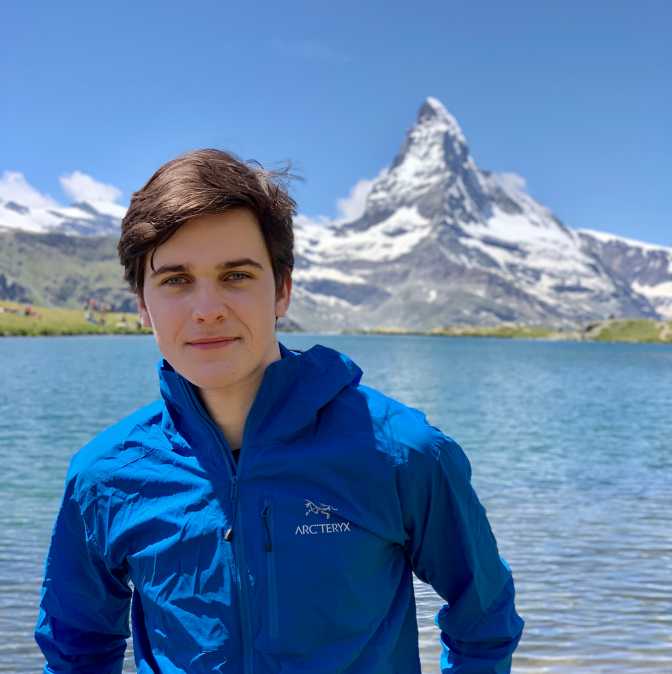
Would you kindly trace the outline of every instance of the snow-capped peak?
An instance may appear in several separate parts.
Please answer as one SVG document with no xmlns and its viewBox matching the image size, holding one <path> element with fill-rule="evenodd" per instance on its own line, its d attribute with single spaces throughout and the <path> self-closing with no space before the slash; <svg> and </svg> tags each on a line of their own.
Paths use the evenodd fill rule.
<svg viewBox="0 0 672 674">
<path fill-rule="evenodd" d="M 420 107 L 415 124 L 408 132 L 401 148 L 388 171 L 375 182 L 369 194 L 365 213 L 375 222 L 388 215 L 391 209 L 413 205 L 426 194 L 434 202 L 441 202 L 441 194 L 447 194 L 452 187 L 455 192 L 467 194 L 471 202 L 479 202 L 482 189 L 477 167 L 470 154 L 466 139 L 457 121 L 436 98 L 428 97 Z"/>
<path fill-rule="evenodd" d="M 436 98 L 432 96 L 428 96 L 425 100 L 421 108 L 421 111 L 425 109 L 431 109 L 437 114 L 445 115 L 449 115 L 448 111 L 442 103 Z"/>
<path fill-rule="evenodd" d="M 419 109 L 416 122 L 416 126 L 421 125 L 432 125 L 437 127 L 437 131 L 442 134 L 448 133 L 457 138 L 462 142 L 466 142 L 464 135 L 455 117 L 453 117 L 439 100 L 430 96 L 423 103 Z"/>
</svg>

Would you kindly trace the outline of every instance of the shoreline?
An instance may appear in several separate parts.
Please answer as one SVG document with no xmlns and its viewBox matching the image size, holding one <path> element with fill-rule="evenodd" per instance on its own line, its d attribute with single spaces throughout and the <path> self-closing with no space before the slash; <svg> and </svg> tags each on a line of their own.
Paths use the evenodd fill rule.
<svg viewBox="0 0 672 674">
<path fill-rule="evenodd" d="M 599 320 L 565 329 L 550 326 L 517 324 L 507 323 L 495 326 L 456 325 L 425 331 L 415 331 L 391 328 L 387 329 L 353 330 L 342 334 L 399 335 L 409 335 L 443 337 L 468 337 L 514 339 L 528 339 L 542 341 L 666 344 L 672 344 L 672 321 L 658 321 L 650 319 L 624 319 Z"/>
<path fill-rule="evenodd" d="M 672 320 L 660 321 L 649 319 L 608 319 L 569 327 L 504 323 L 494 326 L 454 325 L 428 330 L 412 330 L 397 328 L 352 329 L 334 333 L 345 335 L 425 336 L 440 337 L 464 337 L 524 339 L 547 341 L 602 342 L 627 343 L 672 344 Z M 0 304 L 0 337 L 111 335 L 153 335 L 152 329 L 142 327 L 137 314 L 128 312 L 88 312 L 82 309 L 39 307 L 2 300 Z M 280 328 L 281 332 L 300 334 L 305 331 Z"/>
</svg>

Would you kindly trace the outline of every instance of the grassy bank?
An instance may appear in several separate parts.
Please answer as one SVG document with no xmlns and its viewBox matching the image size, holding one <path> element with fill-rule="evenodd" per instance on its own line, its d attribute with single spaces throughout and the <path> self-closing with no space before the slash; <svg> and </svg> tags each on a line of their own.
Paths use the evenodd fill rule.
<svg viewBox="0 0 672 674">
<path fill-rule="evenodd" d="M 672 321 L 658 321 L 643 319 L 615 319 L 595 322 L 569 329 L 560 329 L 549 326 L 534 326 L 518 324 L 504 324 L 497 326 L 478 326 L 460 325 L 448 326 L 430 331 L 409 331 L 395 328 L 353 331 L 355 334 L 418 335 L 457 337 L 491 337 L 519 339 L 543 339 L 557 341 L 590 341 L 613 342 L 662 343 L 672 344 Z"/>
<path fill-rule="evenodd" d="M 44 307 L 31 307 L 31 313 L 26 315 L 26 305 L 7 301 L 0 301 L 0 336 L 45 336 L 68 335 L 113 334 L 151 334 L 151 330 L 137 327 L 138 314 L 106 312 L 93 312 L 86 321 L 84 309 L 67 309 Z"/>
<path fill-rule="evenodd" d="M 504 324 L 489 327 L 485 326 L 453 325 L 428 331 L 414 331 L 390 328 L 382 329 L 349 331 L 350 334 L 425 335 L 455 337 L 486 337 L 583 341 L 663 343 L 672 344 L 672 322 L 632 319 L 598 321 L 569 329 L 560 330 L 551 326 L 534 326 L 518 324 Z M 69 309 L 42 307 L 32 307 L 32 312 L 26 316 L 26 305 L 7 301 L 0 301 L 0 336 L 88 335 L 95 334 L 151 334 L 151 330 L 137 327 L 138 315 L 133 313 L 94 312 L 87 321 L 83 309 Z"/>
</svg>

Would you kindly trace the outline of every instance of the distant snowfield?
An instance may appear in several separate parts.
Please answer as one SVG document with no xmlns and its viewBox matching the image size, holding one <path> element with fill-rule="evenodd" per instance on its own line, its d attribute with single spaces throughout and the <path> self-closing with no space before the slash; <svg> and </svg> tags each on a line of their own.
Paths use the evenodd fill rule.
<svg viewBox="0 0 672 674">
<path fill-rule="evenodd" d="M 292 272 L 292 280 L 300 282 L 304 281 L 326 280 L 335 281 L 340 283 L 359 284 L 366 284 L 366 279 L 353 274 L 346 274 L 334 268 L 330 268 L 325 266 L 320 266 L 309 269 L 299 269 Z"/>
<path fill-rule="evenodd" d="M 495 207 L 492 217 L 481 223 L 471 223 L 464 228 L 473 238 L 461 239 L 462 244 L 477 248 L 497 261 L 502 269 L 506 269 L 507 265 L 524 263 L 526 267 L 539 270 L 554 283 L 558 283 L 558 277 L 576 280 L 580 277 L 595 276 L 588 266 L 592 260 L 580 249 L 578 238 L 570 232 L 562 229 L 551 219 L 545 219 L 537 213 L 518 215 L 506 213 Z M 511 244 L 511 250 L 497 243 Z M 544 290 L 542 281 L 540 288 Z"/>
<path fill-rule="evenodd" d="M 0 203 L 0 223 L 7 228 L 35 233 L 45 233 L 60 222 L 60 218 L 52 213 L 51 209 L 38 208 L 30 209 L 26 207 L 22 207 L 23 213 L 12 208 L 12 202 Z"/>
<path fill-rule="evenodd" d="M 529 245 L 537 243 L 543 245 L 549 245 L 555 247 L 565 245 L 575 246 L 575 241 L 572 236 L 558 227 L 556 223 L 547 218 L 542 218 L 535 212 L 518 215 L 506 213 L 495 207 L 492 217 L 482 224 L 469 225 L 469 230 L 484 236 L 489 236 L 518 244 Z"/>
<path fill-rule="evenodd" d="M 672 247 L 652 244 L 629 238 L 600 231 L 588 229 L 578 229 L 577 232 L 587 234 L 597 239 L 607 243 L 612 241 L 617 242 L 622 242 L 628 245 L 640 248 L 646 250 L 658 251 L 663 250 L 672 254 Z"/>
<path fill-rule="evenodd" d="M 654 303 L 659 314 L 668 320 L 672 320 L 672 282 L 661 283 L 657 285 L 649 286 L 641 284 L 635 281 L 632 285 L 634 291 L 642 295 Z"/>
<path fill-rule="evenodd" d="M 18 171 L 4 170 L 0 176 L 0 225 L 11 228 L 35 233 L 58 232 L 66 234 L 108 235 L 119 231 L 119 224 L 126 212 L 126 208 L 118 203 L 122 195 L 121 190 L 112 185 L 101 182 L 79 170 L 59 177 L 62 189 L 71 201 L 70 205 L 63 205 L 49 195 L 43 193 L 28 182 L 24 175 Z"/>
<path fill-rule="evenodd" d="M 632 287 L 637 292 L 651 298 L 668 298 L 672 299 L 672 282 L 668 282 L 650 286 L 641 284 L 635 281 Z"/>
<path fill-rule="evenodd" d="M 94 201 L 66 206 L 52 206 L 45 208 L 31 208 L 9 202 L 0 202 L 0 224 L 13 229 L 37 233 L 60 232 L 68 234 L 78 233 L 77 225 L 87 227 L 86 235 L 103 235 L 118 234 L 120 222 L 124 216 L 127 209 L 119 204 L 101 201 Z"/>
<path fill-rule="evenodd" d="M 390 261 L 412 251 L 419 242 L 430 234 L 432 228 L 429 220 L 418 213 L 417 207 L 402 207 L 388 218 L 363 231 L 348 231 L 335 227 L 323 227 L 303 222 L 297 237 L 297 248 L 298 252 L 315 263 L 321 263 L 339 259 L 358 259 L 376 262 Z"/>
</svg>

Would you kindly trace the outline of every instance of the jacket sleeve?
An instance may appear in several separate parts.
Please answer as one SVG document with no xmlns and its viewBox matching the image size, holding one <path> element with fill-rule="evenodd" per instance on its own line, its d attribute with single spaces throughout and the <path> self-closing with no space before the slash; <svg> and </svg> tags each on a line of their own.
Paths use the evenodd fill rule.
<svg viewBox="0 0 672 674">
<path fill-rule="evenodd" d="M 406 551 L 412 567 L 419 579 L 430 584 L 447 603 L 437 613 L 436 622 L 441 631 L 441 674 L 505 674 L 510 672 L 512 655 L 521 637 L 524 623 L 515 610 L 513 577 L 507 562 L 499 556 L 496 542 L 483 507 L 471 485 L 471 466 L 460 445 L 431 426 L 434 438 L 423 451 L 411 450 L 404 466 L 400 489 L 406 537 Z"/>
<path fill-rule="evenodd" d="M 69 479 L 53 530 L 47 558 L 35 638 L 46 659 L 44 674 L 60 673 L 85 674 L 121 674 L 126 641 L 129 636 L 128 625 L 131 593 L 125 573 L 108 568 L 92 532 L 92 527 L 87 525 L 78 501 L 75 497 L 75 479 Z"/>
</svg>

